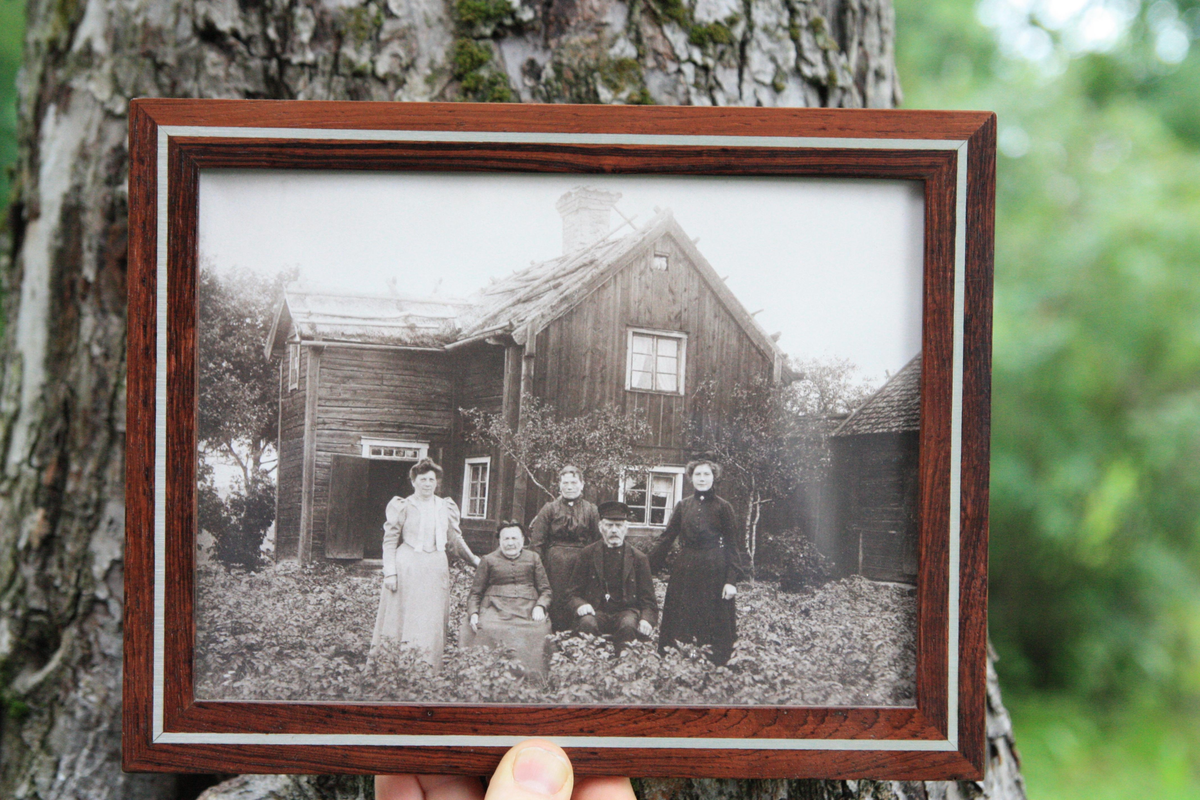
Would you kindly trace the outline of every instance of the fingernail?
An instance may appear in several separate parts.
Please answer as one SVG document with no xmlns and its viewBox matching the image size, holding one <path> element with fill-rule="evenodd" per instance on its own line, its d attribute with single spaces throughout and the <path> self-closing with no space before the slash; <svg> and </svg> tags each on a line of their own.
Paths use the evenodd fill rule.
<svg viewBox="0 0 1200 800">
<path fill-rule="evenodd" d="M 566 760 L 558 754 L 536 746 L 530 746 L 518 753 L 514 763 L 513 772 L 516 783 L 527 791 L 548 796 L 556 795 L 565 785 L 571 773 L 570 767 Z"/>
</svg>

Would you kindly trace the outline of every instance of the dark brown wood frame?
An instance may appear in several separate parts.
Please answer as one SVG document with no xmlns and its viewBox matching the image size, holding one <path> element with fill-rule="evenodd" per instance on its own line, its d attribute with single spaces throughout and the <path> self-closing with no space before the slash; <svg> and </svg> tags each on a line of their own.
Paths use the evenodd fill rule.
<svg viewBox="0 0 1200 800">
<path fill-rule="evenodd" d="M 587 144 L 502 144 L 170 135 L 167 140 L 168 284 L 165 635 L 162 730 L 175 733 L 417 734 L 525 737 L 686 737 L 694 739 L 860 740 L 870 749 L 822 749 L 820 740 L 803 749 L 644 747 L 567 747 L 579 774 L 652 776 L 978 779 L 985 759 L 986 589 L 991 312 L 996 122 L 992 113 L 773 109 L 139 100 L 131 106 L 126 584 L 123 766 L 128 770 L 231 772 L 489 773 L 506 747 L 397 747 L 357 744 L 240 744 L 155 741 L 153 716 L 155 424 L 159 127 L 167 126 L 669 135 L 907 140 L 893 149 L 877 141 L 873 147 L 708 146 Z M 643 707 L 532 707 L 196 702 L 192 690 L 195 479 L 196 277 L 199 170 L 218 167 L 244 168 L 772 175 L 922 180 L 926 199 L 925 291 L 921 395 L 917 699 L 915 708 Z M 963 339 L 957 696 L 950 697 L 950 499 L 955 254 L 961 144 L 967 144 Z M 945 750 L 907 750 L 905 742 L 944 742 Z M 957 731 L 948 731 L 952 701 L 957 700 Z M 912 149 L 911 140 L 941 141 L 925 149 Z"/>
</svg>

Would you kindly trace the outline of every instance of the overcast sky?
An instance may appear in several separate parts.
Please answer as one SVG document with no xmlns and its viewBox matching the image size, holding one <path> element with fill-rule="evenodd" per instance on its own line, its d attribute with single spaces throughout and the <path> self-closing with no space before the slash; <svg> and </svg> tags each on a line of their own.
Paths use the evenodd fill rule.
<svg viewBox="0 0 1200 800">
<path fill-rule="evenodd" d="M 215 170 L 200 175 L 200 258 L 220 271 L 240 267 L 271 274 L 297 265 L 306 284 L 356 292 L 385 293 L 390 279 L 402 294 L 465 296 L 496 278 L 561 253 L 561 219 L 553 205 L 574 186 L 587 185 L 622 193 L 616 209 L 640 226 L 653 216 L 655 207 L 668 208 L 732 291 L 769 332 L 782 332 L 779 344 L 787 354 L 800 358 L 847 357 L 875 382 L 904 365 L 920 348 L 923 196 L 916 182 L 774 178 L 723 178 L 332 172 Z"/>
</svg>

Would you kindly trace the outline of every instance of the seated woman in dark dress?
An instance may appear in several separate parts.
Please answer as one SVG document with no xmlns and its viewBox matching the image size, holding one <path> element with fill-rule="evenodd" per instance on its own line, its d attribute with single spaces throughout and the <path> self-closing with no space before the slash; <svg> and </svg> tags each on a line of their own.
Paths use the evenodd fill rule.
<svg viewBox="0 0 1200 800">
<path fill-rule="evenodd" d="M 650 552 L 652 569 L 661 569 L 674 542 L 678 539 L 682 548 L 673 565 L 662 610 L 659 643 L 660 652 L 680 642 L 711 646 L 711 660 L 718 665 L 725 664 L 730 657 L 736 636 L 735 584 L 747 578 L 747 555 L 731 504 L 714 493 L 713 484 L 720 475 L 720 466 L 712 461 L 702 460 L 688 463 L 686 471 L 696 492 L 675 506 L 665 531 Z"/>
<path fill-rule="evenodd" d="M 525 530 L 521 522 L 505 521 L 499 524 L 497 532 L 499 547 L 482 558 L 476 572 L 467 607 L 468 625 L 463 628 L 461 646 L 510 647 L 530 673 L 544 675 L 548 668 L 550 648 L 546 637 L 551 634 L 551 625 L 547 613 L 551 598 L 550 584 L 540 556 L 531 550 L 524 549 Z"/>
</svg>

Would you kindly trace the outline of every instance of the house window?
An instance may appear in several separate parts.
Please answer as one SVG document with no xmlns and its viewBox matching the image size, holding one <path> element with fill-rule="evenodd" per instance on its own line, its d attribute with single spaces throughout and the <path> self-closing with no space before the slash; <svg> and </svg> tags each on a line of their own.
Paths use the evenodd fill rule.
<svg viewBox="0 0 1200 800">
<path fill-rule="evenodd" d="M 619 496 L 630 508 L 630 520 L 634 525 L 665 526 L 676 503 L 681 499 L 684 467 L 659 466 L 647 471 L 639 470 L 628 470 L 620 487 Z"/>
<path fill-rule="evenodd" d="M 300 347 L 299 343 L 288 343 L 288 391 L 294 390 L 298 387 L 298 383 L 300 362 Z"/>
<path fill-rule="evenodd" d="M 462 506 L 463 515 L 469 518 L 486 518 L 488 509 L 488 490 L 490 470 L 490 457 L 477 457 L 465 459 Z"/>
<path fill-rule="evenodd" d="M 669 256 L 665 253 L 654 253 L 652 264 L 653 269 L 660 271 L 667 271 L 669 266 Z"/>
<path fill-rule="evenodd" d="M 674 394 L 683 394 L 686 348 L 686 334 L 674 332 L 642 330 L 629 330 L 626 389 Z"/>
<path fill-rule="evenodd" d="M 428 445 L 420 443 L 361 438 L 361 454 L 363 458 L 411 461 L 417 461 L 427 456 Z"/>
</svg>

